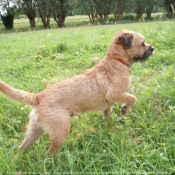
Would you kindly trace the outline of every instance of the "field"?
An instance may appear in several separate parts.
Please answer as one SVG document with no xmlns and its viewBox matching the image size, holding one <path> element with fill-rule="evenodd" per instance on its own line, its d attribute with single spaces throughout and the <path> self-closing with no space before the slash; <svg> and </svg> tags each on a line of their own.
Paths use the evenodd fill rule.
<svg viewBox="0 0 175 175">
<path fill-rule="evenodd" d="M 64 27 L 71 27 L 84 26 L 91 25 L 89 21 L 89 19 L 87 15 L 79 15 L 75 16 L 68 16 L 65 21 Z M 29 19 L 27 18 L 22 18 L 18 19 L 14 19 L 14 27 L 12 31 L 8 31 L 9 32 L 18 32 L 31 31 L 30 25 L 29 23 Z M 40 18 L 37 18 L 35 19 L 36 23 L 36 30 L 44 30 L 43 25 Z M 53 29 L 59 28 L 57 24 L 56 23 L 52 17 L 50 20 L 50 28 Z M 6 31 L 4 26 L 0 20 L 0 33 L 6 33 L 7 31 Z"/>
<path fill-rule="evenodd" d="M 116 22 L 113 14 L 109 15 L 108 21 L 100 23 L 100 18 L 98 18 L 95 24 L 92 24 L 90 21 L 88 16 L 86 15 L 80 15 L 70 16 L 66 17 L 64 25 L 63 29 L 64 28 L 68 28 L 82 26 L 107 25 L 115 24 L 130 23 L 137 22 L 137 18 L 135 14 L 123 14 L 122 19 L 120 22 Z M 5 27 L 0 19 L 0 33 L 22 32 L 31 31 L 29 20 L 25 15 L 21 15 L 17 17 L 19 18 L 15 18 L 14 21 L 13 29 L 9 31 L 6 31 Z M 166 14 L 164 13 L 154 13 L 150 16 L 152 17 L 149 19 L 146 18 L 146 14 L 143 14 L 142 22 L 161 21 L 169 21 L 173 19 L 168 18 Z M 36 17 L 35 19 L 36 25 L 36 29 L 34 30 L 44 30 L 44 28 L 41 19 Z M 57 24 L 52 17 L 50 20 L 50 29 L 54 29 L 59 28 Z"/>
<path fill-rule="evenodd" d="M 121 29 L 127 29 L 136 31 L 142 33 L 145 37 L 147 42 L 151 44 L 155 47 L 155 53 L 145 63 L 136 63 L 131 67 L 132 77 L 132 82 L 129 92 L 137 96 L 138 100 L 130 114 L 124 117 L 120 115 L 120 109 L 121 105 L 116 104 L 112 114 L 113 122 L 112 120 L 111 128 L 107 128 L 100 112 L 83 114 L 79 116 L 75 116 L 72 122 L 69 138 L 56 155 L 52 156 L 46 154 L 50 142 L 48 136 L 44 135 L 32 146 L 27 150 L 23 152 L 18 152 L 17 148 L 24 138 L 24 134 L 31 108 L 7 98 L 0 93 L 0 174 L 66 174 L 118 174 L 122 175 L 131 174 L 158 174 L 156 175 L 165 174 L 169 175 L 175 173 L 175 126 L 174 122 L 175 118 L 175 60 L 174 56 L 175 44 L 175 36 L 174 34 L 175 22 L 162 22 L 140 23 L 113 25 L 93 27 L 83 27 L 63 30 L 59 29 L 30 32 L 3 34 L 0 35 L 0 57 L 1 61 L 0 68 L 0 79 L 17 88 L 36 93 L 53 84 L 80 73 L 94 65 L 93 60 L 94 57 L 103 58 L 115 33 Z"/>
</svg>

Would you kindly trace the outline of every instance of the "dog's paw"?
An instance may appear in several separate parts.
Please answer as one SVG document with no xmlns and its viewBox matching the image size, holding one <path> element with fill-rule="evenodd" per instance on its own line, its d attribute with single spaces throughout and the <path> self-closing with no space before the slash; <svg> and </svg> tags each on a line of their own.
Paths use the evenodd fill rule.
<svg viewBox="0 0 175 175">
<path fill-rule="evenodd" d="M 127 112 L 127 106 L 125 105 L 123 106 L 122 107 L 120 111 L 122 115 L 125 115 Z"/>
</svg>

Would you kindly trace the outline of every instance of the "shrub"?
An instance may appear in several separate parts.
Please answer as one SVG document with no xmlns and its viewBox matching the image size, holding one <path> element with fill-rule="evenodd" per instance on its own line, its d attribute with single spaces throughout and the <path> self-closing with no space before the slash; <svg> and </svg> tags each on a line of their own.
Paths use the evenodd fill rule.
<svg viewBox="0 0 175 175">
<path fill-rule="evenodd" d="M 114 16 L 108 16 L 108 19 L 106 20 L 102 20 L 98 15 L 97 20 L 98 23 L 103 25 L 108 24 L 112 24 L 116 21 L 115 20 Z"/>
<path fill-rule="evenodd" d="M 135 21 L 136 19 L 134 15 L 132 14 L 123 14 L 122 16 L 122 20 L 125 21 Z"/>
<path fill-rule="evenodd" d="M 154 19 L 154 17 L 150 16 L 152 17 L 146 17 L 148 16 L 144 17 L 144 20 L 147 21 L 153 21 Z"/>
<path fill-rule="evenodd" d="M 109 16 L 108 18 L 108 22 L 109 21 L 113 23 L 115 22 L 115 17 L 113 16 Z"/>
<path fill-rule="evenodd" d="M 27 18 L 27 16 L 25 15 L 18 15 L 16 16 L 15 14 L 17 20 L 18 19 Z"/>
<path fill-rule="evenodd" d="M 5 16 L 1 16 L 2 20 L 3 23 L 6 29 L 6 30 L 10 30 L 13 29 L 13 24 L 14 16 L 12 15 L 7 15 Z"/>
<path fill-rule="evenodd" d="M 155 21 L 165 21 L 170 19 L 170 16 L 168 14 L 160 13 L 161 14 L 157 14 L 153 15 L 153 17 Z"/>
</svg>

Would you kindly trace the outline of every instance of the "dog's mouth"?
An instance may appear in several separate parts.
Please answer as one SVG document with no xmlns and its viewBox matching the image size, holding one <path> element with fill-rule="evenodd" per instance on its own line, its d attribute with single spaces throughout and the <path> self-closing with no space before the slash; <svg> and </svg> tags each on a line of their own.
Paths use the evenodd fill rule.
<svg viewBox="0 0 175 175">
<path fill-rule="evenodd" d="M 145 51 L 143 55 L 137 55 L 133 58 L 133 62 L 142 61 L 144 61 L 148 59 L 151 54 L 152 56 L 153 50 L 154 52 L 154 47 L 150 46 L 148 50 Z"/>
</svg>

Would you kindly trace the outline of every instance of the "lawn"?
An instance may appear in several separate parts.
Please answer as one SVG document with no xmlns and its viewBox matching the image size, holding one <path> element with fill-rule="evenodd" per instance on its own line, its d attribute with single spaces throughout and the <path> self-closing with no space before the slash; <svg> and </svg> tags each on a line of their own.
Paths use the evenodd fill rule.
<svg viewBox="0 0 175 175">
<path fill-rule="evenodd" d="M 129 92 L 137 97 L 138 100 L 130 114 L 124 117 L 120 115 L 120 105 L 116 104 L 112 114 L 113 122 L 112 120 L 111 128 L 107 128 L 100 112 L 83 114 L 79 116 L 75 116 L 72 121 L 70 135 L 66 142 L 55 156 L 46 155 L 46 152 L 50 142 L 48 136 L 44 135 L 32 146 L 27 150 L 23 152 L 18 152 L 17 148 L 24 138 L 25 129 L 28 121 L 28 117 L 31 107 L 19 103 L 7 98 L 0 93 L 0 174 L 66 174 L 118 174 L 122 175 L 131 174 L 165 174 L 169 175 L 175 173 L 175 73 L 175 36 L 174 34 L 175 22 L 152 22 L 150 23 L 140 23 L 113 25 L 93 27 L 85 27 L 69 29 L 60 29 L 4 34 L 0 34 L 0 57 L 1 61 L 0 68 L 0 79 L 17 88 L 36 93 L 49 86 L 55 83 L 78 74 L 94 65 L 93 60 L 94 56 L 100 59 L 104 57 L 115 33 L 121 29 L 127 29 L 136 31 L 142 33 L 145 37 L 147 42 L 151 44 L 155 47 L 155 53 L 146 62 L 134 64 L 131 69 L 132 75 L 132 82 Z"/>
</svg>

